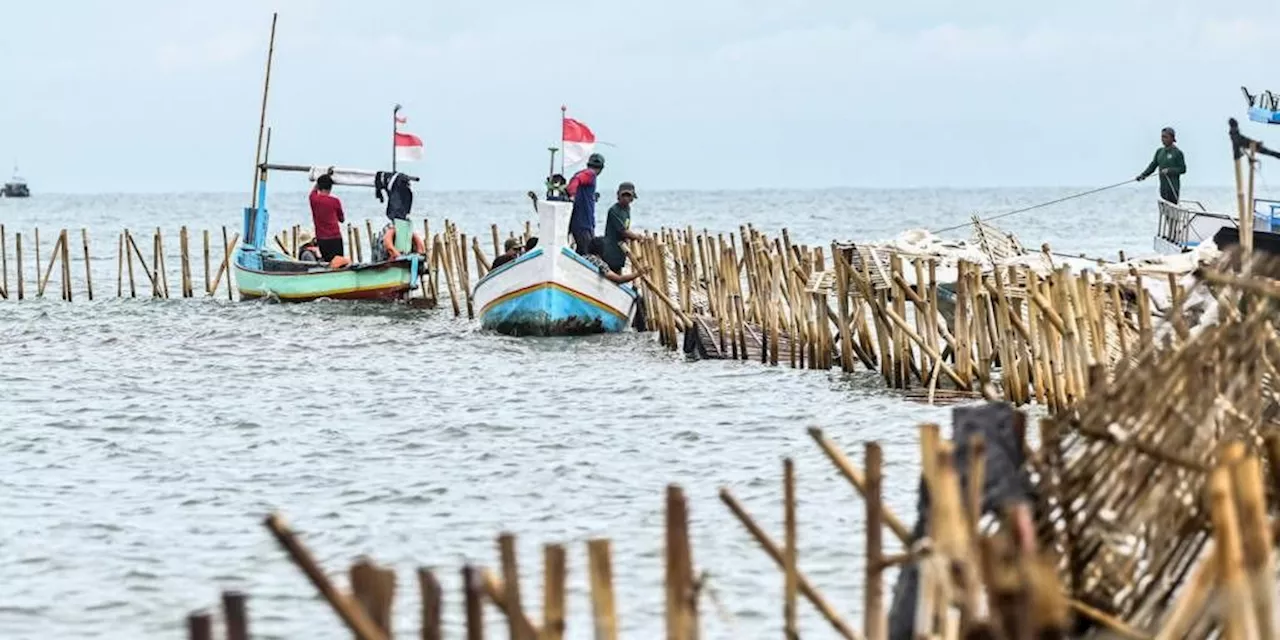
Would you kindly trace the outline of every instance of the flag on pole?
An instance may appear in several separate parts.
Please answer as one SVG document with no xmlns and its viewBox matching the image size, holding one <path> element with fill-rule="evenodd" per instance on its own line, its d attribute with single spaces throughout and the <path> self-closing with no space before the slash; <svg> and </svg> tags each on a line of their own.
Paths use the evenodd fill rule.
<svg viewBox="0 0 1280 640">
<path fill-rule="evenodd" d="M 408 120 L 397 113 L 395 117 L 395 131 L 394 136 L 395 158 L 398 162 L 411 162 L 421 160 L 424 154 L 422 141 L 417 135 L 401 131 L 401 126 Z"/>
<path fill-rule="evenodd" d="M 596 140 L 593 132 L 583 123 L 574 119 L 562 116 L 563 125 L 562 134 L 563 161 L 566 166 L 571 166 L 585 161 L 594 150 Z"/>
</svg>

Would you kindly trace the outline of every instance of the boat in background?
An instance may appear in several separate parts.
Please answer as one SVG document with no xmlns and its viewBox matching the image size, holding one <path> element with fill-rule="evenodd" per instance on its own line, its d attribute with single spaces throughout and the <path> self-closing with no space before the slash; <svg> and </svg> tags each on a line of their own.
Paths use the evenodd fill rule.
<svg viewBox="0 0 1280 640">
<path fill-rule="evenodd" d="M 1280 96 L 1270 91 L 1264 91 L 1258 95 L 1250 94 L 1246 88 L 1242 86 L 1241 89 L 1249 106 L 1247 114 L 1250 120 L 1265 124 L 1280 124 Z"/>
<path fill-rule="evenodd" d="M 1220 248 L 1240 242 L 1240 215 L 1209 211 L 1199 201 L 1183 200 L 1177 205 L 1161 198 L 1158 202 L 1159 212 L 1158 225 L 1154 240 L 1154 249 L 1160 254 L 1174 254 L 1189 251 L 1210 240 Z M 1249 163 L 1249 193 L 1245 195 L 1243 183 L 1237 186 L 1241 206 L 1248 200 L 1252 219 L 1254 246 L 1280 249 L 1280 200 L 1254 197 L 1252 192 L 1254 167 Z M 1242 140 L 1255 143 L 1257 153 L 1276 157 L 1280 155 L 1256 141 L 1249 140 L 1240 134 L 1237 121 L 1233 117 L 1229 122 L 1229 130 L 1233 140 Z M 1264 97 L 1273 106 L 1277 97 L 1267 92 Z M 1236 153 L 1243 157 L 1242 149 L 1235 149 Z M 1252 106 L 1255 100 L 1246 92 Z M 1236 180 L 1241 180 L 1238 166 Z"/>
<path fill-rule="evenodd" d="M 269 215 L 265 205 L 267 171 L 272 170 L 307 171 L 312 178 L 328 173 L 337 185 L 373 187 L 377 172 L 349 169 L 333 169 L 292 165 L 274 165 L 265 163 L 260 166 L 256 204 L 245 208 L 241 243 L 236 250 L 234 263 L 237 288 L 242 300 L 269 298 L 285 302 L 301 302 L 321 299 L 394 301 L 407 299 L 412 291 L 419 286 L 420 271 L 424 265 L 424 257 L 411 252 L 413 230 L 408 220 L 396 220 L 396 248 L 401 256 L 387 261 L 332 267 L 323 263 L 301 261 L 268 246 Z M 370 249 L 379 240 L 370 237 Z M 354 253 L 352 246 L 347 253 Z"/>
<path fill-rule="evenodd" d="M 0 188 L 0 195 L 11 198 L 26 198 L 31 196 L 27 182 L 22 178 L 18 172 L 18 168 L 15 164 L 13 175 L 9 181 L 5 182 L 2 188 Z"/>
<path fill-rule="evenodd" d="M 572 203 L 560 201 L 535 200 L 539 217 L 538 241 L 534 248 L 515 259 L 491 271 L 478 281 L 472 292 L 484 328 L 515 336 L 551 336 L 622 332 L 628 327 L 635 315 L 639 293 L 630 284 L 616 284 L 600 274 L 599 268 L 568 246 L 568 228 Z"/>
</svg>

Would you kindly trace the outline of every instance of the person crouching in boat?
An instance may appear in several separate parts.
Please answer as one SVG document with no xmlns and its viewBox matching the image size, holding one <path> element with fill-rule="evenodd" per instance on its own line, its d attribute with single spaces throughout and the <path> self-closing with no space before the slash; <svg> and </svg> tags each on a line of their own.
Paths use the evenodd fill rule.
<svg viewBox="0 0 1280 640">
<path fill-rule="evenodd" d="M 298 250 L 298 260 L 304 262 L 324 263 L 323 253 L 319 246 L 318 242 L 308 231 L 301 231 L 299 235 L 299 240 L 301 243 Z M 350 260 L 342 255 L 338 255 L 327 261 L 329 268 L 338 269 L 346 266 L 350 264 Z"/>
<path fill-rule="evenodd" d="M 570 180 L 566 188 L 567 193 L 573 202 L 569 226 L 569 231 L 573 239 L 577 253 L 581 255 L 587 255 L 591 241 L 595 233 L 595 213 L 597 177 L 604 169 L 604 159 L 601 154 L 593 153 L 588 157 L 587 168 L 576 173 Z"/>
<path fill-rule="evenodd" d="M 522 253 L 520 241 L 515 238 L 508 238 L 504 244 L 504 253 L 495 258 L 490 269 L 496 269 L 503 265 L 516 259 Z"/>
<path fill-rule="evenodd" d="M 298 241 L 302 244 L 298 247 L 298 253 L 297 260 L 305 262 L 320 262 L 322 259 L 322 253 L 316 241 L 311 233 L 304 230 L 299 233 Z"/>
<path fill-rule="evenodd" d="M 595 237 L 588 243 L 588 254 L 584 257 L 599 269 L 600 274 L 616 284 L 623 284 L 631 282 L 642 277 L 650 272 L 649 266 L 625 275 L 621 275 L 611 269 L 603 257 L 604 247 L 603 238 Z"/>
<path fill-rule="evenodd" d="M 323 261 L 329 262 L 336 257 L 344 255 L 344 250 L 341 224 L 346 220 L 340 199 L 330 194 L 334 184 L 331 175 L 321 175 L 317 179 L 314 187 L 309 196 L 309 202 L 315 228 L 315 236 Z"/>
</svg>

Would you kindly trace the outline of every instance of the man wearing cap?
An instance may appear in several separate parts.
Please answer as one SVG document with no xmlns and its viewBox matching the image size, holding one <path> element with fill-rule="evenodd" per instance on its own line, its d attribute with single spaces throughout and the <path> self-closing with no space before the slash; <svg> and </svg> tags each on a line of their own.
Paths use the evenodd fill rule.
<svg viewBox="0 0 1280 640">
<path fill-rule="evenodd" d="M 625 262 L 625 256 L 621 244 L 627 240 L 641 240 L 643 236 L 630 230 L 631 214 L 630 206 L 636 198 L 636 193 L 634 184 L 630 182 L 624 182 L 619 185 L 617 192 L 617 202 L 608 210 L 603 247 L 603 259 L 614 272 L 621 273 Z"/>
<path fill-rule="evenodd" d="M 1180 187 L 1180 176 L 1186 173 L 1186 167 L 1183 153 L 1175 144 L 1175 132 L 1173 128 L 1167 127 L 1161 131 L 1161 138 L 1162 146 L 1156 150 L 1153 159 L 1147 168 L 1135 178 L 1140 181 L 1158 171 L 1160 178 L 1160 198 L 1174 204 L 1179 203 Z"/>
<path fill-rule="evenodd" d="M 521 254 L 519 240 L 515 238 L 508 238 L 504 244 L 504 253 L 496 257 L 491 265 L 490 270 L 496 269 L 501 266 L 517 258 Z"/>
<path fill-rule="evenodd" d="M 569 181 L 566 191 L 573 204 L 569 227 L 578 255 L 587 255 L 590 242 L 595 236 L 595 212 L 597 177 L 604 169 L 604 159 L 601 154 L 593 153 L 588 157 L 587 168 L 576 173 Z"/>
</svg>

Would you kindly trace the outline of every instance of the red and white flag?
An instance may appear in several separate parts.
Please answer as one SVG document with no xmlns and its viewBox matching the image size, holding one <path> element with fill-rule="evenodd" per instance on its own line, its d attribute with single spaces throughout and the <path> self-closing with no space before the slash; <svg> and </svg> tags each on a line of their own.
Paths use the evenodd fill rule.
<svg viewBox="0 0 1280 640">
<path fill-rule="evenodd" d="M 408 120 L 397 113 L 395 117 L 395 126 L 394 143 L 395 157 L 398 162 L 411 162 L 421 160 L 424 155 L 422 140 L 416 135 L 401 131 L 401 126 Z"/>
<path fill-rule="evenodd" d="M 596 141 L 594 134 L 586 125 L 572 118 L 562 117 L 563 122 L 562 135 L 563 159 L 566 166 L 571 166 L 586 160 L 594 150 Z"/>
</svg>

